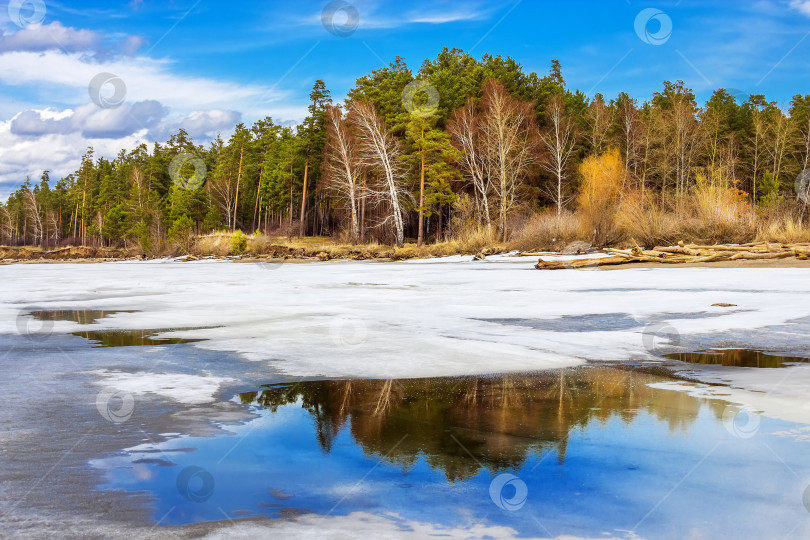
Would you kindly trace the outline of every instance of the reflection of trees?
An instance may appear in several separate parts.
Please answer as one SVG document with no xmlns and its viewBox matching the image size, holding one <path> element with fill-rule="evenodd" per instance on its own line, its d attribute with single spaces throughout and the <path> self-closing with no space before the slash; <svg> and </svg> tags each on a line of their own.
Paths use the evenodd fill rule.
<svg viewBox="0 0 810 540">
<path fill-rule="evenodd" d="M 741 367 L 770 368 L 784 367 L 785 362 L 808 362 L 807 358 L 777 356 L 767 354 L 762 352 L 743 349 L 723 349 L 710 352 L 680 353 L 675 353 L 664 355 L 668 358 L 679 360 L 683 362 Z"/>
<path fill-rule="evenodd" d="M 470 478 L 485 467 L 495 471 L 517 468 L 531 455 L 554 450 L 560 462 L 564 461 L 569 434 L 574 429 L 584 430 L 591 422 L 606 423 L 614 417 L 629 425 L 642 410 L 667 423 L 671 430 L 687 430 L 698 414 L 701 401 L 684 393 L 655 390 L 646 385 L 670 379 L 655 375 L 607 367 L 585 367 L 536 374 L 491 377 L 333 381 L 320 381 L 275 385 L 263 391 L 239 394 L 243 403 L 255 403 L 273 409 L 299 401 L 314 417 L 319 442 L 327 453 L 341 428 L 348 425 L 352 435 L 365 451 L 408 468 L 422 455 L 432 467 L 441 469 L 450 480 Z"/>
</svg>

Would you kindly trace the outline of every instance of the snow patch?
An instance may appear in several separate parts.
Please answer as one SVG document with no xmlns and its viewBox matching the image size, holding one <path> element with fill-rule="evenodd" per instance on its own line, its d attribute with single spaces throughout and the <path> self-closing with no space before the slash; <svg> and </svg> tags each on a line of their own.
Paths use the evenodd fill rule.
<svg viewBox="0 0 810 540">
<path fill-rule="evenodd" d="M 228 378 L 203 375 L 194 375 L 174 373 L 130 373 L 106 370 L 95 370 L 87 373 L 101 377 L 94 383 L 101 386 L 110 387 L 135 395 L 151 393 L 170 398 L 183 404 L 194 405 L 210 403 L 214 401 L 214 397 L 221 384 L 233 380 Z"/>
</svg>

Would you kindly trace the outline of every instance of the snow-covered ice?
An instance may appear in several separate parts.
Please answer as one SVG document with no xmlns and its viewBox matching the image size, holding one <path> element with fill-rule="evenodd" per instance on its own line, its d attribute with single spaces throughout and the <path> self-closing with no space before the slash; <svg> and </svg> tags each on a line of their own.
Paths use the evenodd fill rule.
<svg viewBox="0 0 810 540">
<path fill-rule="evenodd" d="M 492 256 L 481 262 L 462 256 L 393 263 L 339 261 L 302 264 L 231 263 L 219 261 L 179 262 L 169 260 L 91 264 L 8 265 L 0 268 L 0 333 L 35 332 L 44 324 L 24 315 L 32 309 L 81 309 L 138 310 L 105 318 L 81 329 L 165 329 L 172 336 L 204 339 L 194 347 L 236 352 L 274 372 L 291 376 L 391 378 L 440 376 L 523 371 L 571 366 L 588 361 L 654 359 L 650 343 L 666 343 L 667 336 L 648 335 L 664 325 L 676 331 L 681 343 L 726 344 L 771 350 L 788 350 L 801 355 L 810 353 L 804 337 L 810 315 L 810 282 L 807 269 L 742 269 L 688 268 L 534 271 L 535 257 Z M 788 404 L 809 394 L 810 369 L 794 368 L 767 370 L 723 369 L 720 378 L 748 395 L 753 390 L 791 397 Z M 148 389 L 147 379 L 119 379 L 139 391 L 166 392 L 165 381 L 152 377 L 153 389 Z M 80 328 L 75 322 L 56 321 L 42 332 L 71 332 Z M 778 416 L 785 406 L 769 398 L 758 399 L 758 407 Z M 705 370 L 707 380 L 718 380 L 718 368 Z M 788 371 L 799 375 L 788 384 L 779 383 Z M 796 414 L 810 422 L 810 409 Z M 704 371 L 694 368 L 692 375 L 700 379 Z M 737 307 L 712 307 L 721 301 Z M 207 385 L 202 394 L 212 395 Z"/>
</svg>

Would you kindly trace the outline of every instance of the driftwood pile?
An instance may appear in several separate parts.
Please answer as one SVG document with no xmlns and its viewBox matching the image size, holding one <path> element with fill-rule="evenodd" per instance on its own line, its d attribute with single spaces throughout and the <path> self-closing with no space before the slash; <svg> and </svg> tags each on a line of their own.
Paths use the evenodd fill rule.
<svg viewBox="0 0 810 540">
<path fill-rule="evenodd" d="M 706 245 L 686 244 L 682 241 L 676 246 L 657 246 L 649 250 L 636 246 L 629 250 L 606 248 L 601 251 L 610 256 L 598 258 L 586 258 L 563 261 L 546 261 L 541 258 L 535 268 L 540 269 L 572 269 L 629 264 L 642 262 L 667 264 L 704 263 L 724 261 L 778 259 L 795 257 L 800 260 L 807 260 L 810 256 L 810 243 L 788 244 L 761 242 L 733 245 Z"/>
</svg>

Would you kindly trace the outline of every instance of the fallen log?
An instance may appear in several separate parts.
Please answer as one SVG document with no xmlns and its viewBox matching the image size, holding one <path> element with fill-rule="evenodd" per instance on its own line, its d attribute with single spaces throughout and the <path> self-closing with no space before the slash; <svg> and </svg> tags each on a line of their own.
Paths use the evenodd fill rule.
<svg viewBox="0 0 810 540">
<path fill-rule="evenodd" d="M 760 248 L 741 246 L 728 246 L 718 245 L 714 246 L 702 245 L 689 245 L 688 248 L 696 250 L 702 250 L 725 251 L 755 251 Z"/>
<path fill-rule="evenodd" d="M 673 253 L 694 256 L 700 255 L 700 252 L 690 248 L 682 246 L 671 246 L 667 247 L 663 246 L 657 246 L 653 248 L 653 251 L 658 251 L 668 253 Z"/>
<path fill-rule="evenodd" d="M 636 262 L 644 262 L 620 256 L 614 256 L 610 257 L 578 259 L 560 261 L 546 261 L 541 258 L 535 266 L 536 269 L 552 270 L 573 269 L 578 269 L 603 266 L 607 266 L 624 264 Z"/>
<path fill-rule="evenodd" d="M 793 257 L 796 255 L 793 251 L 781 251 L 783 252 L 763 253 L 745 253 L 741 252 L 731 256 L 730 260 L 751 260 L 774 259 L 779 259 Z"/>
<path fill-rule="evenodd" d="M 602 252 L 611 255 L 603 258 L 592 258 L 561 261 L 545 261 L 541 258 L 534 268 L 541 269 L 571 269 L 618 265 L 640 262 L 649 262 L 661 264 L 696 264 L 712 262 L 744 260 L 763 260 L 796 257 L 801 260 L 808 260 L 810 256 L 810 244 L 791 244 L 760 242 L 741 245 L 717 245 L 713 246 L 690 244 L 680 241 L 677 246 L 657 246 L 650 250 L 646 250 L 637 245 L 630 249 L 604 248 Z"/>
</svg>

